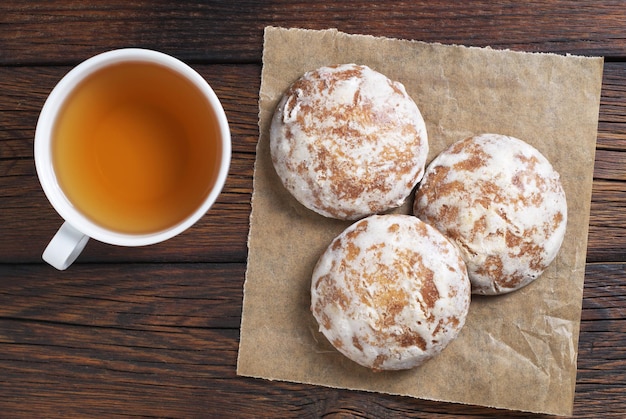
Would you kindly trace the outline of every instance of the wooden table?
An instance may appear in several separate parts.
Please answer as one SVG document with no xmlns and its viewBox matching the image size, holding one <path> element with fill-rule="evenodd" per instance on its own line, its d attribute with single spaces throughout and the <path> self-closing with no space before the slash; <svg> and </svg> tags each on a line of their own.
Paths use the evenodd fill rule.
<svg viewBox="0 0 626 419">
<path fill-rule="evenodd" d="M 112 1 L 104 2 L 55 1 L 4 2 L 0 3 L 0 417 L 141 416 L 178 417 L 349 417 L 454 417 L 458 415 L 500 417 L 504 412 L 491 409 L 240 377 L 236 376 L 236 368 L 255 148 L 258 137 L 257 119 L 263 28 L 268 25 L 322 29 L 334 27 L 346 32 L 465 45 L 606 57 L 601 103 L 579 351 L 575 417 L 623 417 L 626 411 L 626 167 L 626 9 L 622 1 L 457 2 L 452 0 L 404 2 L 344 1 L 296 2 L 278 0 L 233 2 Z M 41 262 L 40 253 L 61 223 L 39 186 L 33 160 L 33 135 L 39 111 L 52 87 L 73 65 L 102 51 L 130 46 L 160 50 L 188 62 L 206 78 L 222 101 L 232 127 L 233 161 L 227 184 L 217 204 L 196 226 L 169 242 L 143 248 L 119 248 L 91 241 L 75 265 L 62 273 Z"/>
</svg>

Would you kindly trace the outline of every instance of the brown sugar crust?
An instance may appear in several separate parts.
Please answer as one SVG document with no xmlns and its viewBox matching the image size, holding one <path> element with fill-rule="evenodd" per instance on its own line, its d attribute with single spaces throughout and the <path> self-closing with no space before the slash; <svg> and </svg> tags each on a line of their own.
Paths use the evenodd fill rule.
<svg viewBox="0 0 626 419">
<path fill-rule="evenodd" d="M 273 164 L 283 184 L 301 204 L 325 216 L 340 219 L 356 219 L 372 214 L 386 211 L 402 204 L 422 177 L 428 150 L 427 136 L 424 122 L 418 107 L 406 92 L 404 86 L 365 66 L 352 64 L 323 67 L 306 73 L 289 87 L 277 106 L 270 128 L 270 149 Z"/>
<path fill-rule="evenodd" d="M 470 284 L 465 266 L 456 247 L 439 232 L 415 217 L 407 215 L 374 215 L 361 220 L 349 227 L 332 242 L 319 260 L 314 270 L 311 287 L 311 310 L 319 324 L 320 330 L 337 350 L 359 364 L 377 371 L 413 368 L 441 352 L 458 334 L 465 322 L 470 302 Z"/>
<path fill-rule="evenodd" d="M 516 138 L 493 134 L 484 134 L 457 142 L 435 158 L 428 167 L 415 197 L 414 214 L 434 226 L 455 242 L 460 249 L 467 266 L 474 294 L 500 294 L 513 291 L 530 283 L 544 271 L 556 256 L 564 238 L 567 220 L 567 203 L 559 176 L 547 159 L 535 148 Z"/>
</svg>

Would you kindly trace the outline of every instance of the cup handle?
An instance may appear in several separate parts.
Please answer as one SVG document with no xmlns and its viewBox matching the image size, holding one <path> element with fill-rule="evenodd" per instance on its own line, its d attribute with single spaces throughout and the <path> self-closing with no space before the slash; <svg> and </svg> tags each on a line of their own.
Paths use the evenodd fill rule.
<svg viewBox="0 0 626 419">
<path fill-rule="evenodd" d="M 65 270 L 75 261 L 84 248 L 88 241 L 89 237 L 76 229 L 67 222 L 64 222 L 44 251 L 42 256 L 43 260 L 59 270 Z"/>
</svg>

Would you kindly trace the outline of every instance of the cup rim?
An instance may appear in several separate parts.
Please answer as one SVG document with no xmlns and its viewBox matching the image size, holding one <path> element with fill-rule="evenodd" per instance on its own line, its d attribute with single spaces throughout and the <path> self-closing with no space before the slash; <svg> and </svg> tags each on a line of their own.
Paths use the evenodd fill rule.
<svg viewBox="0 0 626 419">
<path fill-rule="evenodd" d="M 139 48 L 124 48 L 104 52 L 87 59 L 70 70 L 56 85 L 47 98 L 40 113 L 36 127 L 34 141 L 34 157 L 37 174 L 43 190 L 48 200 L 56 211 L 64 220 L 89 237 L 105 243 L 124 246 L 140 246 L 158 243 L 178 235 L 196 223 L 213 205 L 224 187 L 230 166 L 232 150 L 230 130 L 225 112 L 218 98 L 206 80 L 195 70 L 185 63 L 174 57 L 158 51 Z M 162 65 L 183 77 L 194 85 L 206 98 L 214 112 L 219 130 L 221 143 L 220 165 L 213 186 L 201 204 L 196 210 L 177 224 L 156 232 L 137 234 L 119 232 L 105 228 L 91 220 L 77 209 L 66 196 L 59 184 L 53 166 L 51 157 L 52 133 L 59 110 L 68 96 L 82 80 L 100 69 L 123 62 L 141 62 Z"/>
</svg>

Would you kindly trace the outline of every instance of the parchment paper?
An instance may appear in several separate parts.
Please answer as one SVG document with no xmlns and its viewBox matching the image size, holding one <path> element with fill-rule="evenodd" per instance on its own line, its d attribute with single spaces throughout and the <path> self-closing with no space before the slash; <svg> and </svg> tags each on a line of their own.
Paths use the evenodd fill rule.
<svg viewBox="0 0 626 419">
<path fill-rule="evenodd" d="M 246 276 L 237 373 L 247 376 L 411 396 L 420 398 L 561 415 L 572 414 L 594 157 L 603 64 L 604 59 L 504 51 L 344 34 L 335 30 L 318 31 L 269 27 L 265 33 L 259 119 L 260 137 L 258 142 L 250 223 L 248 264 Z M 289 85 L 306 71 L 325 65 L 353 62 L 366 65 L 404 84 L 426 120 L 430 146 L 430 160 L 452 142 L 476 134 L 490 132 L 515 136 L 537 147 L 561 174 L 568 202 L 569 217 L 565 241 L 557 258 L 540 278 L 521 290 L 499 297 L 473 297 L 469 316 L 460 336 L 437 357 L 410 371 L 373 373 L 337 353 L 321 334 L 310 312 L 310 277 L 316 260 L 333 238 L 351 223 L 327 219 L 304 208 L 282 187 L 269 158 L 269 125 L 276 103 Z M 400 211 L 409 211 L 409 202 Z"/>
</svg>

